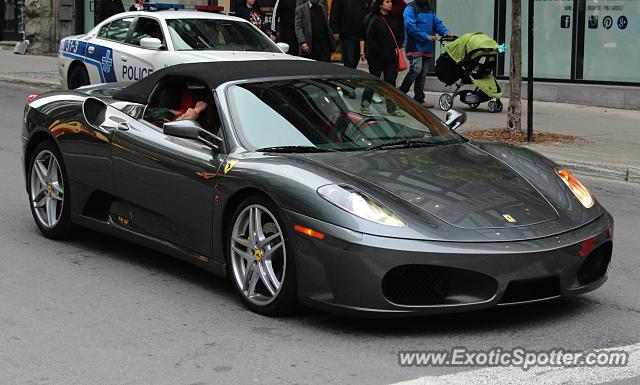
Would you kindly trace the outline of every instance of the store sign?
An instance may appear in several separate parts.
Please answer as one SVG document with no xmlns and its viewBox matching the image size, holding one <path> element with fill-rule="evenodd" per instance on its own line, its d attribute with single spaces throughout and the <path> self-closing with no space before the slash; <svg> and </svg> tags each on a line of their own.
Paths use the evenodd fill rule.
<svg viewBox="0 0 640 385">
<path fill-rule="evenodd" d="M 584 60 L 583 78 L 589 80 L 626 81 L 640 82 L 640 75 L 637 71 L 637 65 L 640 61 L 640 42 L 638 38 L 640 34 L 640 0 L 587 0 L 585 17 L 588 27 L 585 31 Z"/>
</svg>

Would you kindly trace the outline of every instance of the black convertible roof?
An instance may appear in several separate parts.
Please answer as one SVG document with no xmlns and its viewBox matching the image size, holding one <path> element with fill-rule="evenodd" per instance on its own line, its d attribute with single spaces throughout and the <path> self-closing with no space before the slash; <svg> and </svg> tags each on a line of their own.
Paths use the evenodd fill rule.
<svg viewBox="0 0 640 385">
<path fill-rule="evenodd" d="M 339 65 L 315 61 L 299 60 L 256 60 L 252 61 L 228 61 L 180 64 L 161 69 L 142 79 L 118 91 L 112 95 L 115 99 L 140 103 L 146 103 L 158 82 L 167 77 L 186 77 L 200 81 L 212 89 L 216 88 L 220 85 L 229 81 L 274 77 L 293 77 L 306 76 L 310 77 L 327 76 L 371 76 L 367 73 Z"/>
</svg>

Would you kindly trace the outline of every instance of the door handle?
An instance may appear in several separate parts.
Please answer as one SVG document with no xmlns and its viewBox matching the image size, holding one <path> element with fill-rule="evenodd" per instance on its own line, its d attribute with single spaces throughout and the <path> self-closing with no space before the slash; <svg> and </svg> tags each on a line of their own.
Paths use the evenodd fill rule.
<svg viewBox="0 0 640 385">
<path fill-rule="evenodd" d="M 87 50 L 89 54 L 90 54 L 94 53 L 95 47 L 93 46 L 89 46 Z"/>
<path fill-rule="evenodd" d="M 119 124 L 118 122 L 117 129 L 120 131 L 125 131 L 129 130 L 129 127 L 127 123 L 125 122 L 120 122 Z"/>
<path fill-rule="evenodd" d="M 126 62 L 127 62 L 128 58 L 127 56 L 121 56 L 121 61 Z"/>
</svg>

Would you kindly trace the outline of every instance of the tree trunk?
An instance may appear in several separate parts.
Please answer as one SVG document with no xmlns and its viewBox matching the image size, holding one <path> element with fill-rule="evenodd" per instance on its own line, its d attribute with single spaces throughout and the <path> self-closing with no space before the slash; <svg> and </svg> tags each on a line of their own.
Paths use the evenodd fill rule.
<svg viewBox="0 0 640 385">
<path fill-rule="evenodd" d="M 522 52 L 521 35 L 521 0 L 512 0 L 512 21 L 510 47 L 510 73 L 509 80 L 510 96 L 507 119 L 508 119 L 507 125 L 510 130 L 522 130 L 521 117 L 522 113 L 521 98 L 522 76 L 522 71 L 521 67 L 522 63 L 521 50 Z"/>
</svg>

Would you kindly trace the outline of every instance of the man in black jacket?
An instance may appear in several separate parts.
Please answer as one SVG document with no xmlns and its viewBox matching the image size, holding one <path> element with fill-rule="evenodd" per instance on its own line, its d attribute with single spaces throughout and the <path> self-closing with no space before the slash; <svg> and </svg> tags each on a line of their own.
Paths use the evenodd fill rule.
<svg viewBox="0 0 640 385">
<path fill-rule="evenodd" d="M 298 4 L 298 0 L 277 0 L 273 10 L 271 27 L 273 34 L 278 36 L 278 41 L 283 42 L 289 45 L 289 54 L 297 56 L 299 51 L 298 42 L 295 33 L 295 9 Z"/>
<path fill-rule="evenodd" d="M 94 17 L 94 21 L 95 25 L 110 17 L 114 15 L 125 11 L 121 0 L 96 0 L 96 5 Z"/>
<path fill-rule="evenodd" d="M 335 49 L 335 45 L 332 38 L 332 32 L 328 24 L 327 13 L 327 9 L 323 2 L 319 0 L 309 0 L 299 5 L 295 11 L 295 26 L 296 36 L 300 46 L 300 54 L 314 60 L 329 62 L 331 58 L 331 54 Z"/>
<path fill-rule="evenodd" d="M 364 39 L 363 21 L 368 12 L 368 4 L 367 0 L 333 0 L 331 7 L 330 18 L 330 25 L 336 41 L 340 41 L 342 53 L 342 59 L 345 66 L 352 68 L 356 68 L 359 61 L 359 50 L 360 40 Z"/>
</svg>

